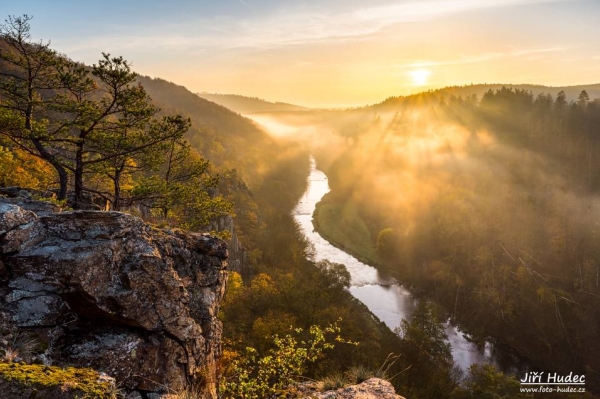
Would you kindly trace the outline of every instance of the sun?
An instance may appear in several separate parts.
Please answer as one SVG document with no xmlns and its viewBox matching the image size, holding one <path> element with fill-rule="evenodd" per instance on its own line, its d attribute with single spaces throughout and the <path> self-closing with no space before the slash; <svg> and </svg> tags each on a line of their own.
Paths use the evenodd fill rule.
<svg viewBox="0 0 600 399">
<path fill-rule="evenodd" d="M 418 69 L 410 72 L 409 73 L 411 76 L 413 80 L 413 84 L 416 86 L 422 86 L 426 84 L 427 84 L 430 74 L 431 76 L 431 71 L 422 69 Z"/>
</svg>

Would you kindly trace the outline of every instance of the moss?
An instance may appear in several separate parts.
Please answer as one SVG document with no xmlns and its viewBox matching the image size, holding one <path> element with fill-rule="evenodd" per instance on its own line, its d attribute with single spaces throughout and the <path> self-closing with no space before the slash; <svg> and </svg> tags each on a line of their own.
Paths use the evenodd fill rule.
<svg viewBox="0 0 600 399">
<path fill-rule="evenodd" d="M 87 369 L 70 367 L 66 368 L 33 364 L 15 363 L 0 363 L 0 379 L 10 382 L 13 385 L 18 385 L 24 388 L 32 388 L 37 391 L 52 390 L 58 389 L 62 392 L 70 391 L 73 397 L 84 399 L 110 399 L 114 397 L 114 387 L 110 382 L 99 380 L 100 374 L 92 369 Z"/>
</svg>

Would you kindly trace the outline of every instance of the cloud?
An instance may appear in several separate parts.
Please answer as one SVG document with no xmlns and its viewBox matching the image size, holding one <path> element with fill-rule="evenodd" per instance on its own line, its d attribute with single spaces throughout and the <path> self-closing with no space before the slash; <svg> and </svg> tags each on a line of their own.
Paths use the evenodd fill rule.
<svg viewBox="0 0 600 399">
<path fill-rule="evenodd" d="M 340 12 L 335 9 L 303 10 L 285 9 L 259 17 L 243 17 L 219 16 L 198 18 L 191 21 L 159 26 L 124 28 L 135 30 L 124 31 L 122 27 L 112 37 L 88 41 L 86 46 L 74 38 L 70 42 L 77 47 L 96 45 L 98 41 L 114 44 L 117 36 L 119 46 L 125 49 L 138 48 L 162 48 L 176 51 L 184 49 L 188 50 L 196 48 L 225 50 L 230 49 L 254 49 L 265 50 L 294 45 L 309 45 L 329 42 L 359 40 L 392 25 L 408 22 L 431 20 L 448 15 L 483 9 L 562 1 L 579 1 L 573 0 L 445 0 L 420 1 L 413 0 L 394 4 L 359 8 L 351 11 Z"/>
<path fill-rule="evenodd" d="M 528 4 L 534 4 L 561 1 L 573 1 L 571 0 L 435 0 L 431 1 L 407 2 L 384 6 L 374 7 L 361 9 L 354 12 L 354 19 L 373 22 L 377 25 L 382 26 L 403 22 L 427 20 L 445 15 L 471 11 L 480 9 L 495 8 Z"/>
</svg>

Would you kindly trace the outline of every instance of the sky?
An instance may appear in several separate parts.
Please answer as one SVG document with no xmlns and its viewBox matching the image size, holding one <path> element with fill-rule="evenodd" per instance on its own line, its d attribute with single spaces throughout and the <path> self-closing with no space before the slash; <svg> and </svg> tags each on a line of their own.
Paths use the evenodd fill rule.
<svg viewBox="0 0 600 399">
<path fill-rule="evenodd" d="M 528 83 L 555 86 L 600 83 L 600 1 L 596 0 L 301 0 L 106 0 L 102 1 L 80 0 L 0 0 L 3 16 L 28 14 L 32 17 L 32 35 L 35 40 L 51 40 L 51 47 L 75 60 L 91 64 L 97 62 L 103 52 L 123 56 L 139 74 L 165 79 L 184 86 L 194 92 L 238 94 L 308 106 L 327 107 L 357 106 L 379 102 L 390 96 L 405 95 L 446 86 L 485 83 Z"/>
</svg>

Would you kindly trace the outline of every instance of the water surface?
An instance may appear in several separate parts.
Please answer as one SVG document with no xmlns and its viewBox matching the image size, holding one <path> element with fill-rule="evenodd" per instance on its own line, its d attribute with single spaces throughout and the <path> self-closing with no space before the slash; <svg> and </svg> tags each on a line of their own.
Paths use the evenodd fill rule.
<svg viewBox="0 0 600 399">
<path fill-rule="evenodd" d="M 294 210 L 294 218 L 299 224 L 303 232 L 314 247 L 314 261 L 326 260 L 345 265 L 351 276 L 351 284 L 349 292 L 367 306 L 370 310 L 374 314 L 392 330 L 396 329 L 404 318 L 409 320 L 416 306 L 417 301 L 408 290 L 391 277 L 383 274 L 373 267 L 365 264 L 346 252 L 332 245 L 317 233 L 314 229 L 312 218 L 316 205 L 330 190 L 327 177 L 324 173 L 316 168 L 315 160 L 311 157 L 311 166 L 307 189 Z M 447 323 L 445 328 L 455 361 L 464 371 L 473 363 L 494 363 L 491 344 L 487 344 L 482 349 L 467 340 L 466 336 L 460 332 L 458 328 Z"/>
</svg>

